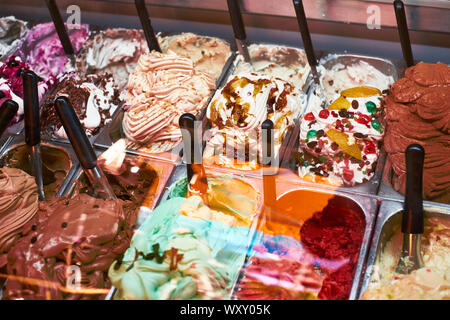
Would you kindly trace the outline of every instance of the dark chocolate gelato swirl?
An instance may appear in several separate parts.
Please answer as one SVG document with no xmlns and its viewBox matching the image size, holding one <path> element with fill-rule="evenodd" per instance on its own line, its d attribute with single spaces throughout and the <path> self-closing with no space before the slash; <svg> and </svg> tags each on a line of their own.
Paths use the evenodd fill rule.
<svg viewBox="0 0 450 320">
<path fill-rule="evenodd" d="M 415 143 L 421 144 L 425 150 L 425 156 L 423 180 L 423 199 L 447 203 L 450 203 L 450 162 L 448 158 L 450 154 L 450 67 L 442 63 L 430 64 L 421 62 L 406 70 L 405 77 L 399 80 L 392 86 L 390 95 L 385 98 L 386 119 L 388 126 L 384 142 L 395 175 L 392 180 L 393 187 L 401 193 L 405 193 L 406 176 L 405 151 L 408 145 Z"/>
<path fill-rule="evenodd" d="M 51 93 L 47 94 L 41 106 L 41 130 L 45 135 L 56 136 L 63 139 L 67 139 L 67 137 L 54 107 L 54 100 L 60 96 L 64 96 L 69 99 L 80 121 L 88 136 L 94 136 L 110 121 L 113 114 L 117 108 L 122 104 L 119 98 L 120 92 L 114 84 L 114 81 L 111 75 L 106 75 L 100 76 L 94 75 L 90 75 L 85 78 L 80 78 L 68 76 L 63 79 Z"/>
</svg>

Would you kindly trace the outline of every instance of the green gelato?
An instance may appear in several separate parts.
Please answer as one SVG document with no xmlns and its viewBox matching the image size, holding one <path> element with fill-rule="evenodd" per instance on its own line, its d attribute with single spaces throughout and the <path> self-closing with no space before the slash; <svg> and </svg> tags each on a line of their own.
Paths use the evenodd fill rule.
<svg viewBox="0 0 450 320">
<path fill-rule="evenodd" d="M 178 197 L 167 201 L 158 207 L 133 236 L 130 247 L 125 253 L 123 258 L 113 263 L 109 271 L 109 277 L 117 290 L 115 298 L 124 299 L 229 299 L 232 287 L 244 262 L 249 243 L 250 229 L 243 227 L 236 228 L 227 226 L 219 222 L 192 218 L 187 217 L 179 213 L 180 205 L 190 200 Z"/>
</svg>

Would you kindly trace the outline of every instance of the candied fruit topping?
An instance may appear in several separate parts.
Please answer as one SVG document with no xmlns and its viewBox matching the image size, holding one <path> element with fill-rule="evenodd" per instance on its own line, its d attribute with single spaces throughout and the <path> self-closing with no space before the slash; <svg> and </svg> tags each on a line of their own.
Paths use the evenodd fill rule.
<svg viewBox="0 0 450 320">
<path fill-rule="evenodd" d="M 360 87 L 356 87 L 348 89 L 347 89 L 341 92 L 341 96 L 345 97 L 356 98 L 363 98 L 381 95 L 381 91 L 378 89 L 374 87 L 366 86 L 358 86 Z"/>
</svg>

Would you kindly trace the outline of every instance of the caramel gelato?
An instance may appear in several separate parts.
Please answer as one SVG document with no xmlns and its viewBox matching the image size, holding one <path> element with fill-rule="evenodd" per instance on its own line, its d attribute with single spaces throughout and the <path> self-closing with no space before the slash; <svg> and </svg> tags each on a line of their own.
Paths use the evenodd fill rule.
<svg viewBox="0 0 450 320">
<path fill-rule="evenodd" d="M 422 145 L 425 150 L 425 156 L 423 178 L 423 193 L 424 199 L 447 203 L 450 203 L 450 163 L 448 159 L 450 152 L 450 67 L 442 63 L 430 64 L 421 62 L 406 70 L 405 77 L 399 80 L 394 84 L 385 100 L 386 119 L 388 126 L 384 142 L 394 173 L 392 184 L 394 188 L 402 193 L 405 193 L 406 176 L 405 151 L 408 145 L 415 143 Z"/>
<path fill-rule="evenodd" d="M 285 137 L 294 124 L 294 120 L 302 113 L 306 103 L 305 95 L 299 90 L 288 82 L 277 78 L 262 76 L 252 73 L 233 76 L 223 88 L 217 91 L 208 107 L 206 115 L 211 124 L 211 128 L 203 156 L 206 163 L 214 163 L 221 166 L 233 167 L 245 170 L 256 169 L 263 158 L 262 149 L 262 134 L 261 125 L 266 119 L 270 119 L 274 125 L 274 151 L 277 156 Z"/>
</svg>

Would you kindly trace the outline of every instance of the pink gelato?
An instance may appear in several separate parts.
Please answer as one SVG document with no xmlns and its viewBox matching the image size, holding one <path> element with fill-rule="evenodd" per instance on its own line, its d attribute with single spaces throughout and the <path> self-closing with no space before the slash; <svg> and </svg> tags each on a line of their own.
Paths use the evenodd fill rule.
<svg viewBox="0 0 450 320">
<path fill-rule="evenodd" d="M 37 74 L 47 80 L 56 78 L 66 70 L 66 64 L 69 59 L 65 54 L 53 23 L 49 23 L 39 24 L 33 27 L 28 33 L 21 47 L 15 53 L 28 63 Z M 76 54 L 81 50 L 81 48 L 85 43 L 89 35 L 89 28 L 87 25 L 65 24 L 73 47 Z"/>
<path fill-rule="evenodd" d="M 6 100 L 10 99 L 16 102 L 19 106 L 19 108 L 16 117 L 12 120 L 11 125 L 20 122 L 23 118 L 24 111 L 23 104 L 23 90 L 21 73 L 30 69 L 29 65 L 16 56 L 10 56 L 4 63 L 0 63 L 0 107 Z M 38 90 L 39 98 L 40 100 L 49 87 L 49 83 L 42 81 L 38 83 Z"/>
<path fill-rule="evenodd" d="M 123 121 L 123 129 L 126 136 L 129 140 L 136 144 L 138 149 L 144 147 L 147 151 L 154 153 L 168 151 L 181 141 L 182 136 L 178 123 L 179 117 L 184 113 L 188 112 L 197 115 L 206 104 L 207 100 L 215 86 L 213 78 L 207 73 L 195 70 L 192 60 L 170 52 L 165 54 L 154 51 L 141 56 L 136 68 L 129 78 L 125 101 L 129 106 L 126 110 Z"/>
</svg>

